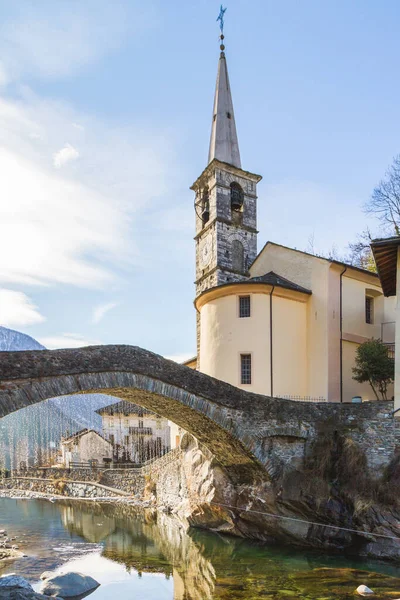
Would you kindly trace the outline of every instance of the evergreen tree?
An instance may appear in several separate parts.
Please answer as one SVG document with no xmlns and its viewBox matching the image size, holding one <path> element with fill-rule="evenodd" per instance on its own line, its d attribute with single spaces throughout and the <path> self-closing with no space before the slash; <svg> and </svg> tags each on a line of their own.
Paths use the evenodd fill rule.
<svg viewBox="0 0 400 600">
<path fill-rule="evenodd" d="M 387 391 L 388 385 L 392 383 L 394 379 L 394 360 L 388 355 L 388 348 L 381 340 L 373 339 L 360 345 L 357 350 L 355 361 L 356 366 L 352 369 L 353 373 L 353 379 L 361 383 L 368 381 L 375 395 L 377 400 L 387 400 Z"/>
</svg>

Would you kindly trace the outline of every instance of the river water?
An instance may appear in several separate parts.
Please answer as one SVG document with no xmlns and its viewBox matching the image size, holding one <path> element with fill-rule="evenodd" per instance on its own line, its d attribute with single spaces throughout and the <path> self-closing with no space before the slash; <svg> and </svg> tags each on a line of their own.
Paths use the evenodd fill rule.
<svg viewBox="0 0 400 600">
<path fill-rule="evenodd" d="M 40 587 L 39 579 L 41 572 L 50 570 L 77 571 L 94 577 L 102 585 L 90 596 L 91 600 L 254 600 L 274 600 L 354 598 L 354 589 L 364 583 L 379 593 L 374 598 L 400 598 L 400 587 L 399 570 L 396 566 L 377 562 L 361 562 L 340 557 L 271 547 L 235 538 L 198 530 L 186 531 L 173 517 L 159 513 L 138 511 L 126 505 L 75 501 L 50 502 L 46 500 L 19 500 L 2 498 L 0 502 L 0 528 L 5 528 L 10 536 L 16 537 L 21 550 L 27 554 L 26 558 L 0 563 L 0 574 L 14 572 L 29 579 L 38 592 Z"/>
</svg>

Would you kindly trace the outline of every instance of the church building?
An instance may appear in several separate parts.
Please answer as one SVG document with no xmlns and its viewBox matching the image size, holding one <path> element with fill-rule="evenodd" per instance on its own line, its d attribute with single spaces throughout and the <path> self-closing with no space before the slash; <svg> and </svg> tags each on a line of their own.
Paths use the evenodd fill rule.
<svg viewBox="0 0 400 600">
<path fill-rule="evenodd" d="M 215 93 L 208 164 L 191 188 L 195 194 L 196 293 L 195 302 L 197 317 L 197 357 L 186 364 L 214 377 L 249 391 L 272 396 L 304 400 L 349 401 L 359 395 L 364 400 L 375 398 L 369 385 L 356 383 L 351 377 L 357 346 L 370 338 L 379 338 L 391 345 L 395 339 L 395 298 L 385 298 L 377 274 L 334 260 L 319 257 L 269 241 L 257 252 L 257 186 L 262 176 L 242 168 L 241 157 L 222 35 Z"/>
</svg>

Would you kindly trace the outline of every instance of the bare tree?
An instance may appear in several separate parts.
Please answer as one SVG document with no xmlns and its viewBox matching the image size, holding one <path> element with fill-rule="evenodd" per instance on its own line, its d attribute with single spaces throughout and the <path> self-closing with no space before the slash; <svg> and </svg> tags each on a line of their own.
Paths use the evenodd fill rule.
<svg viewBox="0 0 400 600">
<path fill-rule="evenodd" d="M 400 235 L 400 154 L 393 159 L 393 162 L 386 172 L 384 177 L 375 188 L 370 199 L 365 206 L 365 212 L 376 216 L 380 221 L 384 227 L 389 227 L 392 232 L 396 235 Z"/>
<path fill-rule="evenodd" d="M 364 213 L 376 216 L 382 225 L 377 235 L 372 235 L 369 229 L 361 232 L 355 242 L 349 243 L 347 253 L 342 255 L 334 244 L 328 253 L 321 253 L 316 251 L 314 234 L 310 235 L 306 251 L 317 256 L 346 263 L 373 272 L 377 271 L 370 245 L 373 238 L 381 236 L 396 235 L 400 236 L 400 154 L 393 158 L 392 164 L 386 172 L 384 177 L 375 188 L 369 200 L 364 206 Z"/>
<path fill-rule="evenodd" d="M 358 235 L 357 239 L 354 243 L 349 243 L 349 262 L 353 265 L 376 273 L 376 267 L 370 244 L 373 238 L 368 228 L 367 230 Z"/>
<path fill-rule="evenodd" d="M 313 232 L 313 233 L 309 235 L 307 247 L 305 248 L 305 252 L 310 253 L 308 254 L 316 255 L 317 253 L 315 247 L 315 232 Z"/>
</svg>

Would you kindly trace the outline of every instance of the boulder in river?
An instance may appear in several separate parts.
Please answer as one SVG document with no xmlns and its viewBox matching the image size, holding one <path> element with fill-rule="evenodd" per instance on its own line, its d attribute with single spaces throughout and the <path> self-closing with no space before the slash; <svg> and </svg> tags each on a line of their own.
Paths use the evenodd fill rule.
<svg viewBox="0 0 400 600">
<path fill-rule="evenodd" d="M 89 576 L 74 572 L 69 573 L 57 573 L 45 579 L 42 584 L 40 592 L 46 596 L 60 596 L 64 599 L 73 598 L 77 597 L 82 598 L 88 595 L 101 585 L 94 579 Z"/>
<path fill-rule="evenodd" d="M 364 585 L 359 585 L 356 590 L 359 595 L 365 596 L 374 594 L 374 592 L 368 587 Z"/>
<path fill-rule="evenodd" d="M 18 588 L 10 586 L 11 587 L 0 587 L 0 600 L 48 600 L 48 596 L 43 595 L 23 588 Z M 61 598 L 56 598 L 54 596 L 52 600 L 64 600 Z"/>
<path fill-rule="evenodd" d="M 33 591 L 32 587 L 27 580 L 22 577 L 12 573 L 13 574 L 8 574 L 0 576 L 0 589 L 6 587 L 10 587 L 26 589 L 26 590 Z"/>
</svg>

